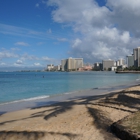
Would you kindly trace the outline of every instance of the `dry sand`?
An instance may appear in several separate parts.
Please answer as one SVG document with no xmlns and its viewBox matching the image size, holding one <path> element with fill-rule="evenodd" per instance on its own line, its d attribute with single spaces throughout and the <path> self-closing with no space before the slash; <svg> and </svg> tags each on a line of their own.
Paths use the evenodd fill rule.
<svg viewBox="0 0 140 140">
<path fill-rule="evenodd" d="M 0 116 L 0 140 L 118 140 L 118 138 L 110 132 L 109 126 L 114 122 L 115 122 L 134 112 L 138 111 L 140 108 L 140 86 L 136 86 L 116 93 L 112 93 L 105 95 L 98 96 L 98 100 L 96 96 L 92 97 L 58 103 L 51 106 L 46 106 L 42 107 L 23 110 L 7 113 Z"/>
</svg>

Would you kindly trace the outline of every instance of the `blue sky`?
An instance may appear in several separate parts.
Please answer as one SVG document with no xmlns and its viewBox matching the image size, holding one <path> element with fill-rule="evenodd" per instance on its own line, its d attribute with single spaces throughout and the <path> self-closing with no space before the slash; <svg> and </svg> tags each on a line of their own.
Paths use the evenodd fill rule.
<svg viewBox="0 0 140 140">
<path fill-rule="evenodd" d="M 67 58 L 68 56 L 68 51 L 70 46 L 68 38 L 73 38 L 72 31 L 67 27 L 58 23 L 56 23 L 52 20 L 52 16 L 51 13 L 53 9 L 53 7 L 48 7 L 40 1 L 36 0 L 30 0 L 32 1 L 24 0 L 6 0 L 4 1 L 0 1 L 0 39 L 1 37 L 0 45 L 1 57 L 2 57 L 0 61 L 3 67 L 5 66 L 16 67 L 34 67 L 39 66 L 44 67 L 49 63 L 53 62 L 51 63 L 60 64 L 61 58 Z"/>
<path fill-rule="evenodd" d="M 91 0 L 23 0 L 1 0 L 0 3 L 0 69 L 4 70 L 17 69 L 24 69 L 28 68 L 31 69 L 44 68 L 48 64 L 52 63 L 56 65 L 61 63 L 61 59 L 72 57 L 83 57 L 86 64 L 87 62 L 92 63 L 102 61 L 102 59 L 114 59 L 125 58 L 126 55 L 132 54 L 132 49 L 138 47 L 140 42 L 139 38 L 140 34 L 139 26 L 140 18 L 140 2 L 137 0 L 123 0 L 125 1 L 117 0 L 119 1 L 111 0 L 97 0 L 99 1 Z"/>
</svg>

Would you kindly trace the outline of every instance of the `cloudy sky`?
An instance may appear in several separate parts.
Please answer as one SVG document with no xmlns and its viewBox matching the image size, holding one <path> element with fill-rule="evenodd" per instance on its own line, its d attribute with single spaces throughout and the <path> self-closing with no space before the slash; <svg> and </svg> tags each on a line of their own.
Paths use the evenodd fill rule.
<svg viewBox="0 0 140 140">
<path fill-rule="evenodd" d="M 120 58 L 124 58 L 128 55 L 132 54 L 134 48 L 140 46 L 140 0 L 1 0 L 0 3 L 0 69 L 8 69 L 16 68 L 20 69 L 27 68 L 44 68 L 48 64 L 52 63 L 56 65 L 61 63 L 61 59 L 72 57 L 80 57 L 84 58 L 85 63 L 90 62 L 88 63 L 100 62 L 104 59 L 112 59 L 116 60 Z"/>
</svg>

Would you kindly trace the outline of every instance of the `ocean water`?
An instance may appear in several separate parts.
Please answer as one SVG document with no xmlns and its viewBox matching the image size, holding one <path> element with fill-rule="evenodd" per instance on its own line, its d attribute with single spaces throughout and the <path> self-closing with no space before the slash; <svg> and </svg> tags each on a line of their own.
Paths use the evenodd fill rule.
<svg viewBox="0 0 140 140">
<path fill-rule="evenodd" d="M 69 94 L 75 91 L 79 91 L 89 89 L 100 89 L 100 88 L 116 86 L 133 83 L 135 82 L 139 83 L 140 78 L 140 74 L 115 74 L 115 72 L 106 72 L 100 71 L 96 72 L 92 71 L 94 72 L 1 72 L 0 75 L 0 105 L 5 104 L 11 102 L 28 101 L 33 100 L 42 99 L 58 95 Z"/>
</svg>

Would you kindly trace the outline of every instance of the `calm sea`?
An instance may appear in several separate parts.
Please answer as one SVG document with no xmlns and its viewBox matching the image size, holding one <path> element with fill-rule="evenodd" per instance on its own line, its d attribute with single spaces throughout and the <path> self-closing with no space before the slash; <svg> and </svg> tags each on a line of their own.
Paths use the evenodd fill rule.
<svg viewBox="0 0 140 140">
<path fill-rule="evenodd" d="M 136 81 L 139 82 L 140 76 L 140 74 L 115 74 L 115 72 L 1 72 L 0 75 L 0 104 L 4 104 L 10 102 L 20 101 L 41 99 L 61 94 L 61 95 L 65 94 L 69 94 L 70 92 L 89 89 L 93 88 L 98 89 L 105 87 L 117 86 L 119 85 L 136 82 Z"/>
</svg>

